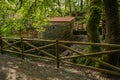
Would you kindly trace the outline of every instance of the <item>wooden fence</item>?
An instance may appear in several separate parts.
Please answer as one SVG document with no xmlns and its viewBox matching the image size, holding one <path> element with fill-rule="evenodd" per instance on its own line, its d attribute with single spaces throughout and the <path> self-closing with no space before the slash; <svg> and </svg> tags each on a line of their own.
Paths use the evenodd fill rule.
<svg viewBox="0 0 120 80">
<path fill-rule="evenodd" d="M 115 44 L 99 43 L 93 43 L 85 42 L 69 41 L 52 40 L 33 39 L 21 38 L 12 38 L 4 37 L 0 37 L 0 53 L 3 54 L 7 52 L 9 53 L 13 53 L 21 55 L 22 59 L 23 59 L 27 56 L 35 57 L 37 58 L 51 60 L 56 62 L 57 69 L 58 68 L 60 67 L 60 63 L 64 63 L 78 66 L 91 69 L 102 72 L 103 73 L 111 74 L 115 75 L 120 76 L 120 67 L 114 66 L 108 63 L 95 58 L 95 56 L 106 54 L 115 53 L 120 53 L 120 46 L 119 44 Z M 66 45 L 70 44 L 68 45 L 72 44 L 71 45 L 75 44 L 84 45 L 93 45 L 97 47 L 97 46 L 108 47 L 115 47 L 118 49 L 116 50 L 112 50 L 100 52 L 90 53 L 86 53 L 86 54 L 84 53 L 71 48 L 68 46 Z M 79 58 L 82 57 L 86 57 L 96 62 L 98 62 L 102 65 L 111 69 L 111 70 L 104 69 L 100 68 L 92 67 L 93 66 L 88 66 L 81 64 L 76 64 L 68 61 L 67 59 Z M 79 55 L 69 56 L 63 56 L 59 55 L 61 54 L 60 48 L 63 48 L 71 51 L 78 54 Z M 54 48 L 55 51 L 54 51 L 56 55 L 51 54 L 53 53 L 48 53 L 50 52 L 43 50 L 47 48 L 48 48 L 50 47 Z M 40 55 L 32 54 L 30 53 L 33 51 L 37 51 L 46 55 L 47 56 L 42 56 L 39 54 Z M 43 42 L 48 44 L 45 45 L 39 46 L 37 46 L 33 44 L 34 42 L 41 43 Z M 25 49 L 25 46 L 29 46 L 29 48 Z"/>
</svg>

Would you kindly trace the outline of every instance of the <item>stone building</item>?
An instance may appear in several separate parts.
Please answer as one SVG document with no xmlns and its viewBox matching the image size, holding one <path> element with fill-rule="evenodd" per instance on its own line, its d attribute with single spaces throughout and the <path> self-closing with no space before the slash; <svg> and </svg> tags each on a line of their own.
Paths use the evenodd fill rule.
<svg viewBox="0 0 120 80">
<path fill-rule="evenodd" d="M 52 17 L 54 18 L 50 18 L 48 19 L 49 23 L 46 27 L 45 25 L 45 32 L 42 33 L 42 38 L 45 39 L 49 39 L 56 40 L 54 39 L 63 40 L 72 40 L 73 36 L 73 29 L 75 18 L 73 17 Z"/>
</svg>

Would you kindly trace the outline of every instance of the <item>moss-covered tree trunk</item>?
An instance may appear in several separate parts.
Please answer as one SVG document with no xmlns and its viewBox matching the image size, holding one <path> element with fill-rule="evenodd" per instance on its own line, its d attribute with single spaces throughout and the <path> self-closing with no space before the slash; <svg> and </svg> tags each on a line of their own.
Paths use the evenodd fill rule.
<svg viewBox="0 0 120 80">
<path fill-rule="evenodd" d="M 100 43 L 100 37 L 99 28 L 99 24 L 101 16 L 101 2 L 102 4 L 101 0 L 91 0 L 90 4 L 90 8 L 87 18 L 87 23 L 86 28 L 88 35 L 89 42 Z M 91 50 L 88 52 L 94 52 L 102 50 L 99 48 L 101 47 L 92 46 L 91 45 L 89 50 Z"/>
<path fill-rule="evenodd" d="M 119 21 L 118 8 L 118 4 L 117 0 L 104 0 L 105 11 L 106 15 L 106 25 L 107 23 L 106 30 L 106 39 L 105 39 L 107 43 L 109 43 L 120 44 L 120 25 Z M 108 62 L 114 65 L 120 65 L 120 54 L 118 53 L 119 54 L 116 53 L 114 54 L 112 54 L 108 55 Z M 105 49 L 108 50 L 112 50 L 117 48 L 110 47 Z"/>
<path fill-rule="evenodd" d="M 101 17 L 101 9 L 102 11 L 101 7 L 102 1 L 100 0 L 91 0 L 90 3 L 90 9 L 87 17 L 87 21 L 86 28 L 89 42 L 96 43 L 100 43 L 100 37 L 99 28 L 99 24 Z M 101 51 L 101 48 L 97 46 L 89 46 L 89 52 L 96 52 Z M 95 63 L 89 61 L 91 60 L 87 59 L 85 64 L 90 64 L 94 65 Z"/>
</svg>

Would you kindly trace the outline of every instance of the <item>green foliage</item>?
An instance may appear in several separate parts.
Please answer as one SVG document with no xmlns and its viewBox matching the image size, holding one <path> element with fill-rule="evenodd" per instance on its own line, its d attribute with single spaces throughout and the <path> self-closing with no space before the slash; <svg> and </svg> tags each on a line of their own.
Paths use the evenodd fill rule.
<svg viewBox="0 0 120 80">
<path fill-rule="evenodd" d="M 46 25 L 47 21 L 46 16 L 42 15 L 44 14 L 42 10 L 44 7 L 43 0 L 19 0 L 21 1 L 17 0 L 5 0 L 4 2 L 4 0 L 0 2 L 0 11 L 1 9 L 0 17 L 0 24 L 2 35 L 8 36 L 9 34 L 11 35 L 12 33 L 16 33 L 18 31 L 23 30 L 30 27 L 34 27 L 37 31 L 39 31 L 43 30 L 43 26 Z"/>
<path fill-rule="evenodd" d="M 80 6 L 83 6 L 84 10 L 86 5 L 80 3 L 80 0 L 0 0 L 0 28 L 1 26 L 0 31 L 3 33 L 1 34 L 5 36 L 12 35 L 14 33 L 16 34 L 17 31 L 24 30 L 29 27 L 33 27 L 38 31 L 42 31 L 40 30 L 44 31 L 44 30 L 43 26 L 47 24 L 47 19 L 45 18 L 49 17 L 60 16 L 64 16 L 68 11 L 69 13 L 71 8 L 71 11 L 80 11 Z M 86 0 L 83 0 L 83 3 L 89 4 L 87 3 L 90 1 Z M 11 31 L 12 28 L 12 33 Z"/>
<path fill-rule="evenodd" d="M 85 63 L 86 59 L 85 57 L 81 57 L 81 58 L 74 59 L 73 61 L 74 63 L 83 64 Z"/>
</svg>

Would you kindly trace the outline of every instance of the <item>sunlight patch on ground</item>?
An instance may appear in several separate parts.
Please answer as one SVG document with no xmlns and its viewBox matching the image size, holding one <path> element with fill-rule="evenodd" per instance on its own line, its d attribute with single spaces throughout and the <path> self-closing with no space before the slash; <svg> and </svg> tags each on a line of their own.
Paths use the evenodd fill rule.
<svg viewBox="0 0 120 80">
<path fill-rule="evenodd" d="M 76 69 L 72 69 L 66 68 L 65 70 L 69 72 L 75 73 L 78 74 L 85 76 L 84 72 L 80 71 Z"/>
<path fill-rule="evenodd" d="M 16 80 L 16 70 L 10 68 L 2 67 L 2 69 L 3 71 L 7 71 L 6 80 Z"/>
<path fill-rule="evenodd" d="M 50 77 L 49 76 L 48 80 L 61 80 L 61 79 Z"/>
<path fill-rule="evenodd" d="M 40 67 L 44 67 L 46 65 L 42 64 L 36 64 Z"/>
</svg>

